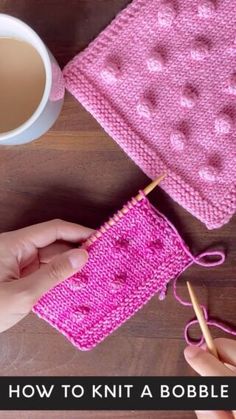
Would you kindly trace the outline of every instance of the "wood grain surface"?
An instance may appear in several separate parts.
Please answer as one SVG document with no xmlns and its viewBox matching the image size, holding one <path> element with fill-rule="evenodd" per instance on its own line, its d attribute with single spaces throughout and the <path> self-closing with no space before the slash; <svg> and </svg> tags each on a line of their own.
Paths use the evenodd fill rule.
<svg viewBox="0 0 236 419">
<path fill-rule="evenodd" d="M 71 95 L 67 94 L 63 111 L 53 128 L 40 139 L 28 145 L 13 147 L 1 147 L 0 152 L 0 190 L 1 194 L 0 217 L 0 231 L 6 231 L 57 217 L 96 228 L 141 188 L 150 181 Z M 0 335 L 0 375 L 183 375 L 193 374 L 183 359 L 183 329 L 185 324 L 193 315 L 192 310 L 181 306 L 173 299 L 172 288 L 162 303 L 155 297 L 136 315 L 91 352 L 78 352 L 63 336 L 32 314 L 12 329 Z M 62 66 L 93 39 L 130 0 L 0 0 L 0 12 L 8 13 L 24 20 L 38 32 Z M 227 256 L 226 264 L 218 268 L 206 269 L 196 266 L 187 270 L 179 280 L 179 293 L 187 298 L 185 280 L 191 280 L 200 300 L 208 304 L 210 314 L 216 318 L 220 317 L 232 325 L 235 321 L 236 239 L 235 233 L 236 216 L 229 224 L 218 230 L 208 231 L 205 226 L 176 204 L 160 189 L 151 194 L 151 201 L 163 211 L 177 227 L 194 254 L 212 246 L 225 249 Z M 21 412 L 0 412 L 0 418 L 39 419 L 46 417 L 67 419 L 114 418 L 160 419 L 195 418 L 192 412 L 64 412 L 59 413 Z M 219 336 L 219 332 L 213 329 L 214 336 Z"/>
</svg>

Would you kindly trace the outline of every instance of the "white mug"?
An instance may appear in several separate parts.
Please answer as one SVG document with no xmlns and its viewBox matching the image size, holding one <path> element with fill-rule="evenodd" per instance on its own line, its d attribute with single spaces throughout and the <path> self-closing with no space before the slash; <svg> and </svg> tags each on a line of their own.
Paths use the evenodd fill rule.
<svg viewBox="0 0 236 419">
<path fill-rule="evenodd" d="M 45 86 L 43 94 L 37 108 L 30 118 L 17 128 L 7 132 L 0 133 L 0 145 L 16 145 L 30 142 L 38 138 L 46 132 L 54 123 L 58 117 L 62 107 L 64 99 L 64 90 L 65 92 L 63 77 L 60 69 L 55 59 L 35 31 L 22 21 L 14 17 L 0 13 L 0 38 L 14 38 L 26 42 L 34 47 L 40 56 L 44 65 L 46 78 L 45 79 Z"/>
</svg>

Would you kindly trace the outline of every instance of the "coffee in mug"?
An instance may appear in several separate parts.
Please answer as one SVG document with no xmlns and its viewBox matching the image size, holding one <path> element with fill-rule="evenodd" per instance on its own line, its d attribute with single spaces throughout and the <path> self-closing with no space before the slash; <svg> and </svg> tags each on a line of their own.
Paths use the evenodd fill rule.
<svg viewBox="0 0 236 419">
<path fill-rule="evenodd" d="M 0 72 L 0 133 L 4 133 L 15 129 L 28 120 L 33 114 L 41 101 L 44 92 L 46 77 L 44 65 L 42 60 L 36 49 L 29 43 L 12 38 L 0 38 L 0 55 L 1 59 Z"/>
<path fill-rule="evenodd" d="M 50 128 L 56 120 L 62 108 L 64 97 L 64 80 L 60 69 L 55 59 L 35 31 L 22 21 L 14 17 L 0 13 L 0 55 L 1 59 L 0 72 L 0 144 L 7 145 L 23 144 L 38 138 Z"/>
</svg>

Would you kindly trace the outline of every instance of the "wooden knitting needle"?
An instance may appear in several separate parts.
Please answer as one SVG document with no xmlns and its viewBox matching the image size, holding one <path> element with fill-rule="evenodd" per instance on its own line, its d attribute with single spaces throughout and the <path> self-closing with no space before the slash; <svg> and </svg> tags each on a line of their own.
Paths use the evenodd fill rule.
<svg viewBox="0 0 236 419">
<path fill-rule="evenodd" d="M 218 353 L 212 337 L 208 326 L 205 320 L 205 318 L 195 293 L 190 283 L 188 282 L 187 281 L 187 285 L 192 304 L 197 318 L 208 349 L 210 353 L 218 359 L 219 359 Z"/>
<path fill-rule="evenodd" d="M 218 359 L 219 359 L 219 356 L 213 339 L 210 333 L 210 331 L 205 319 L 204 315 L 193 288 L 189 282 L 187 280 L 187 285 L 192 304 L 197 318 L 208 349 L 210 353 Z M 236 411 L 232 411 L 233 418 L 236 419 Z"/>
<path fill-rule="evenodd" d="M 166 177 L 166 174 L 164 174 L 162 175 L 148 185 L 143 191 L 144 195 L 146 196 L 153 191 L 155 187 L 159 185 L 162 180 Z M 135 199 L 138 201 L 142 200 L 143 198 L 142 194 L 139 193 L 136 197 Z"/>
<path fill-rule="evenodd" d="M 91 244 L 96 241 L 97 238 L 101 237 L 103 233 L 107 230 L 108 226 L 111 227 L 116 224 L 116 221 L 113 219 L 114 217 L 107 221 L 106 226 L 107 227 L 101 226 L 100 231 L 96 231 L 84 244 L 85 248 Z M 143 198 L 143 194 L 146 196 L 157 186 L 159 185 L 162 180 L 166 177 L 166 174 L 159 176 L 156 180 L 152 181 L 147 187 L 145 187 L 142 194 L 140 193 L 135 197 L 136 201 L 141 201 Z M 130 210 L 125 205 L 120 211 L 118 217 L 120 218 L 128 212 Z"/>
</svg>

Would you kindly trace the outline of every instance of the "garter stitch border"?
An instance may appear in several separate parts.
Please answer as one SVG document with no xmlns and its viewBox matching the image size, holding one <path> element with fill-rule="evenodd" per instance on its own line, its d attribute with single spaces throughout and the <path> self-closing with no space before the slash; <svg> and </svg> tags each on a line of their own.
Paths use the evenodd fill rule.
<svg viewBox="0 0 236 419">
<path fill-rule="evenodd" d="M 114 56 L 114 46 L 123 32 L 127 30 L 127 37 L 130 36 L 129 27 L 144 14 L 155 3 L 157 12 L 160 7 L 166 8 L 168 16 L 172 18 L 171 12 L 175 13 L 174 4 L 178 3 L 179 17 L 185 6 L 191 4 L 197 11 L 197 6 L 201 7 L 202 16 L 207 15 L 204 8 L 208 1 L 197 0 L 190 2 L 183 0 L 178 2 L 154 0 L 135 0 L 117 16 L 114 20 L 85 50 L 75 57 L 64 69 L 64 75 L 68 89 L 98 121 L 102 126 L 118 143 L 124 150 L 143 170 L 150 178 L 154 179 L 158 173 L 168 172 L 168 175 L 161 185 L 175 200 L 203 222 L 211 229 L 219 227 L 228 222 L 236 210 L 236 197 L 235 168 L 231 162 L 232 170 L 228 167 L 232 178 L 226 182 L 222 177 L 217 181 L 214 167 L 206 166 L 199 170 L 199 175 L 204 178 L 201 188 L 197 187 L 197 181 L 191 178 L 191 173 L 182 171 L 174 166 L 170 167 L 166 162 L 159 142 L 157 148 L 152 141 L 143 135 L 138 126 L 133 126 L 127 114 L 117 105 L 115 95 L 116 89 L 115 85 L 120 76 L 119 67 L 116 63 L 105 63 L 101 71 L 101 78 L 99 74 L 99 56 L 105 62 L 111 51 Z M 173 160 L 179 159 L 185 162 L 185 156 L 180 153 L 186 142 L 185 133 L 175 129 L 172 134 L 171 140 L 178 149 L 178 153 L 173 155 Z M 191 52 L 197 66 L 201 61 L 207 51 L 208 45 L 198 43 Z M 152 113 L 152 103 L 147 100 L 140 100 L 138 111 L 141 117 L 148 119 Z M 231 118 L 224 115 L 216 121 L 217 129 L 223 131 L 230 128 Z M 184 104 L 187 108 L 191 108 L 196 98 L 194 91 L 185 91 Z M 156 67 L 158 71 L 162 68 L 162 56 L 155 54 L 151 57 L 152 71 Z M 215 190 L 210 200 L 208 192 L 212 186 L 212 182 L 215 183 Z M 229 145 L 231 140 L 225 135 L 226 141 L 225 150 Z M 236 53 L 236 37 L 234 46 L 232 46 L 232 54 Z M 217 3 L 222 14 L 222 2 L 219 0 Z M 209 25 L 213 22 L 206 19 L 201 21 L 199 16 L 199 22 L 205 21 Z M 230 7 L 230 1 L 225 1 L 225 8 Z M 236 152 L 231 156 L 236 163 Z M 201 147 L 199 153 L 199 158 L 204 160 L 204 156 L 200 155 Z M 232 87 L 231 92 L 236 93 L 236 79 L 235 84 L 235 92 Z M 107 91 L 104 85 L 105 81 L 108 85 Z M 221 194 L 217 193 L 220 186 Z M 222 141 L 216 136 L 216 141 Z M 158 39 L 153 42 L 158 44 Z M 164 125 L 169 121 L 163 121 Z M 222 153 L 227 153 L 223 149 Z M 136 39 L 138 45 L 139 39 Z"/>
</svg>

